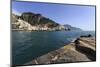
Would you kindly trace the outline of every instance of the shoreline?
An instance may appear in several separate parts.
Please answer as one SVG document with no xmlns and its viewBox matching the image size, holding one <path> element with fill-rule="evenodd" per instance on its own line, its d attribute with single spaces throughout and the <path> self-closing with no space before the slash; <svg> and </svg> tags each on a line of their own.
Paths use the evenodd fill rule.
<svg viewBox="0 0 100 67">
<path fill-rule="evenodd" d="M 95 37 L 82 37 L 78 38 L 73 40 L 75 41 L 73 41 L 69 44 L 67 44 L 64 46 L 56 50 L 50 52 L 35 59 L 33 59 L 33 60 L 28 62 L 22 65 L 26 65 L 35 64 L 33 65 L 42 64 L 46 64 L 61 63 L 66 63 L 64 62 L 68 63 L 71 62 L 69 63 L 74 62 L 79 62 L 83 61 L 81 62 L 88 61 L 96 61 L 96 50 Z M 76 41 L 80 42 L 79 43 L 78 45 Z"/>
<path fill-rule="evenodd" d="M 18 29 L 12 29 L 12 31 L 48 31 L 46 32 L 51 31 L 69 31 L 67 30 L 30 30 Z"/>
</svg>

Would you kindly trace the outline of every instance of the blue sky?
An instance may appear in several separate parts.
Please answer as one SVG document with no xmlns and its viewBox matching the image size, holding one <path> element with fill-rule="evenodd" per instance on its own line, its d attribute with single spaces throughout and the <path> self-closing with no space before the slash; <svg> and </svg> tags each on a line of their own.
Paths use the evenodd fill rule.
<svg viewBox="0 0 100 67">
<path fill-rule="evenodd" d="M 64 24 L 68 24 L 73 26 L 76 27 L 80 28 L 84 30 L 95 30 L 95 7 L 93 6 L 86 6 L 72 5 L 57 4 L 51 4 L 41 3 L 27 2 L 14 2 L 16 1 L 12 2 L 12 11 L 13 13 L 21 15 L 21 13 L 25 12 L 29 12 L 38 13 L 42 14 L 42 15 L 51 19 L 58 23 L 63 25 Z"/>
</svg>

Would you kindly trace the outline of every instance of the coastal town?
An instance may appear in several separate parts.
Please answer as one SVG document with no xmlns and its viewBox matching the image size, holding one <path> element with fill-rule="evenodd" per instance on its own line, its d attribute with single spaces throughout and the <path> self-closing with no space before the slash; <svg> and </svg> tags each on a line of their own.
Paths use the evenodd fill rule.
<svg viewBox="0 0 100 67">
<path fill-rule="evenodd" d="M 33 26 L 27 22 L 20 19 L 18 19 L 18 22 L 14 23 L 12 23 L 13 29 L 14 30 L 22 30 L 35 31 L 41 30 L 44 31 L 48 31 L 46 30 L 50 31 L 61 30 L 70 30 L 66 28 L 62 25 L 57 26 L 52 28 L 50 28 L 46 25 L 43 26 L 39 25 L 34 26 L 36 25 Z"/>
</svg>

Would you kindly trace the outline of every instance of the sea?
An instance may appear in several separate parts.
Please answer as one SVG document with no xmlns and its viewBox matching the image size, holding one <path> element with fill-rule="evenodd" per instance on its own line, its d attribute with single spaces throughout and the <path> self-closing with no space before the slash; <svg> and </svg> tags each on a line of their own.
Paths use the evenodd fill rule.
<svg viewBox="0 0 100 67">
<path fill-rule="evenodd" d="M 12 31 L 11 42 L 11 48 L 12 54 L 11 52 L 12 60 L 12 64 L 15 65 L 22 65 L 28 62 L 34 60 L 32 59 L 36 59 L 36 58 L 41 56 L 49 52 L 60 48 L 68 44 L 75 39 L 81 36 L 82 35 L 86 35 L 90 34 L 95 37 L 95 31 L 30 31 L 32 32 L 28 31 Z"/>
</svg>

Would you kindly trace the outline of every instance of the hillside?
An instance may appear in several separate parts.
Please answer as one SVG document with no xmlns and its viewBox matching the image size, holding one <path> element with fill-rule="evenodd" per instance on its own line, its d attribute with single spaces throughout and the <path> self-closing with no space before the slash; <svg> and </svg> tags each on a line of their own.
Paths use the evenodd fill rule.
<svg viewBox="0 0 100 67">
<path fill-rule="evenodd" d="M 63 30 L 67 31 L 72 30 L 82 30 L 80 29 L 75 27 L 71 27 L 73 26 L 67 24 L 65 25 L 61 25 L 53 20 L 52 20 L 49 18 L 45 17 L 40 14 L 36 14 L 31 12 L 25 12 L 20 15 L 22 16 L 20 16 L 13 14 L 12 15 L 12 29 L 15 30 L 32 30 L 30 31 L 35 30 L 44 30 L 55 31 L 59 31 Z"/>
<path fill-rule="evenodd" d="M 32 25 L 45 25 L 46 24 L 50 27 L 59 25 L 59 24 L 52 20 L 43 16 L 40 14 L 36 14 L 29 12 L 25 12 L 21 14 L 23 15 L 20 16 L 21 19 L 31 24 Z"/>
</svg>

